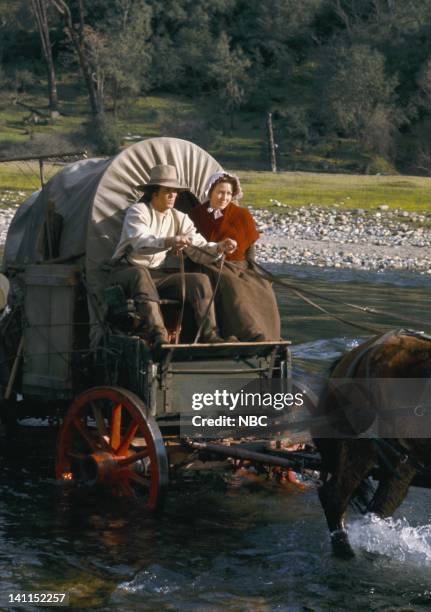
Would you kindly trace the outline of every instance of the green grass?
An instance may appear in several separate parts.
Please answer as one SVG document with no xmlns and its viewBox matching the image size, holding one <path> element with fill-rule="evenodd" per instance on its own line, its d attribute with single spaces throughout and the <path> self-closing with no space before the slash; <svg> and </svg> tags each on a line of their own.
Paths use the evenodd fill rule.
<svg viewBox="0 0 431 612">
<path fill-rule="evenodd" d="M 39 167 L 38 162 L 29 162 L 10 162 L 0 163 L 0 195 L 4 196 L 4 192 L 9 191 L 20 191 L 29 194 L 40 188 Z M 62 166 L 44 163 L 44 170 L 45 180 L 49 180 Z"/>
<path fill-rule="evenodd" d="M 391 209 L 399 208 L 410 211 L 423 212 L 431 212 L 430 200 L 431 196 L 431 178 L 404 176 L 372 176 L 295 172 L 283 172 L 275 174 L 268 172 L 240 171 L 238 173 L 243 187 L 244 195 L 243 203 L 259 207 L 271 207 L 271 199 L 293 206 L 300 206 L 313 204 L 326 205 L 338 204 L 340 208 L 353 208 L 374 209 L 383 204 L 387 204 Z M 40 187 L 38 164 L 26 162 L 21 164 L 13 163 L 0 164 L 0 193 L 6 190 L 30 192 Z M 54 175 L 60 166 L 45 164 L 45 174 L 47 178 Z"/>
<path fill-rule="evenodd" d="M 294 206 L 314 204 L 328 205 L 339 204 L 340 208 L 353 208 L 374 209 L 383 204 L 387 204 L 392 209 L 399 208 L 410 211 L 423 212 L 431 212 L 431 178 L 393 175 L 394 176 L 373 176 L 296 172 L 283 172 L 275 174 L 268 172 L 251 172 L 237 171 L 242 183 L 244 194 L 243 202 L 258 207 L 269 207 L 271 199 Z"/>
</svg>

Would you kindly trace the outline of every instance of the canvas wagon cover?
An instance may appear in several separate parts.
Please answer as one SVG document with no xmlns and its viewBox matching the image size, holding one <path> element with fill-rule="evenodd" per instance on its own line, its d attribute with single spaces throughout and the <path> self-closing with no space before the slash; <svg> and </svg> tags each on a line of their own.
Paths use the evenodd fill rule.
<svg viewBox="0 0 431 612">
<path fill-rule="evenodd" d="M 5 247 L 4 265 L 36 262 L 44 259 L 41 241 L 48 208 L 52 207 L 62 218 L 63 222 L 57 257 L 62 258 L 84 254 L 88 286 L 97 294 L 100 290 L 102 281 L 99 264 L 111 257 L 119 239 L 126 209 L 139 198 L 140 193 L 135 187 L 148 181 L 151 168 L 158 164 L 171 164 L 176 167 L 180 179 L 200 201 L 209 176 L 223 168 L 208 153 L 193 143 L 179 139 L 163 137 L 153 138 L 136 143 L 110 159 L 89 159 L 70 164 L 49 181 L 43 189 L 29 197 L 19 208 L 10 225 Z"/>
</svg>

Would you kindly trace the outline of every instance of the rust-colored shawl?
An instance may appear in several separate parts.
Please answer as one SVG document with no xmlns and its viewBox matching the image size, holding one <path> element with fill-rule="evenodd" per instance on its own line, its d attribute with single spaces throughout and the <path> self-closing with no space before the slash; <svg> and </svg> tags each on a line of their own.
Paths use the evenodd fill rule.
<svg viewBox="0 0 431 612">
<path fill-rule="evenodd" d="M 223 211 L 223 216 L 217 219 L 214 218 L 214 214 L 207 210 L 209 203 L 204 203 L 194 208 L 189 214 L 199 232 L 209 241 L 218 242 L 226 238 L 231 238 L 237 241 L 238 246 L 235 252 L 226 256 L 226 260 L 239 261 L 245 260 L 245 252 L 259 237 L 253 218 L 248 210 L 231 202 Z"/>
</svg>

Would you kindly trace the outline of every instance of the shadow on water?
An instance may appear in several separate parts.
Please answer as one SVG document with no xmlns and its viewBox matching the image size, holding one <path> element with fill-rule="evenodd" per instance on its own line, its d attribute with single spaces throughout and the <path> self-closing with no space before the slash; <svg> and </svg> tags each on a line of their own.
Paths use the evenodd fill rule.
<svg viewBox="0 0 431 612">
<path fill-rule="evenodd" d="M 426 490 L 412 490 L 408 499 L 393 520 L 376 522 L 351 515 L 352 541 L 359 555 L 351 563 L 340 562 L 331 556 L 326 527 L 314 490 L 289 492 L 271 487 L 229 486 L 217 475 L 198 483 L 175 484 L 170 491 L 166 511 L 161 517 L 148 516 L 129 502 L 117 502 L 81 491 L 73 494 L 56 485 L 52 472 L 53 457 L 29 457 L 26 450 L 25 460 L 4 466 L 0 476 L 0 584 L 1 609 L 6 609 L 4 596 L 11 591 L 69 591 L 74 609 L 122 610 L 328 610 L 430 607 L 429 575 L 431 560 L 431 497 Z M 367 336 L 311 310 L 283 290 L 279 292 L 285 335 L 294 339 L 295 371 L 313 376 L 324 372 L 330 362 Z M 335 284 L 322 273 L 317 279 L 300 281 L 316 290 L 328 291 L 344 300 L 372 304 L 429 318 L 429 285 L 399 285 L 351 280 Z"/>
</svg>

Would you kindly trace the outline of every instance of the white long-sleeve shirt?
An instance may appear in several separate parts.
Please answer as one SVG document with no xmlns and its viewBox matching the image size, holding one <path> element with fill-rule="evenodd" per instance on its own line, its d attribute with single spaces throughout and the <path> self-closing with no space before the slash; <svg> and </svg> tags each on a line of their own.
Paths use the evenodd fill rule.
<svg viewBox="0 0 431 612">
<path fill-rule="evenodd" d="M 174 209 L 169 209 L 163 212 L 156 211 L 150 204 L 139 202 L 132 205 L 127 212 L 123 224 L 120 240 L 112 258 L 118 259 L 127 253 L 128 261 L 134 265 L 155 268 L 163 267 L 170 249 L 165 246 L 165 238 L 180 235 L 187 236 L 191 241 L 192 245 L 206 249 L 208 255 L 191 247 L 185 248 L 185 252 L 195 263 L 215 261 L 218 256 L 217 243 L 207 241 L 202 235 L 198 233 L 192 221 L 186 214 Z"/>
</svg>

